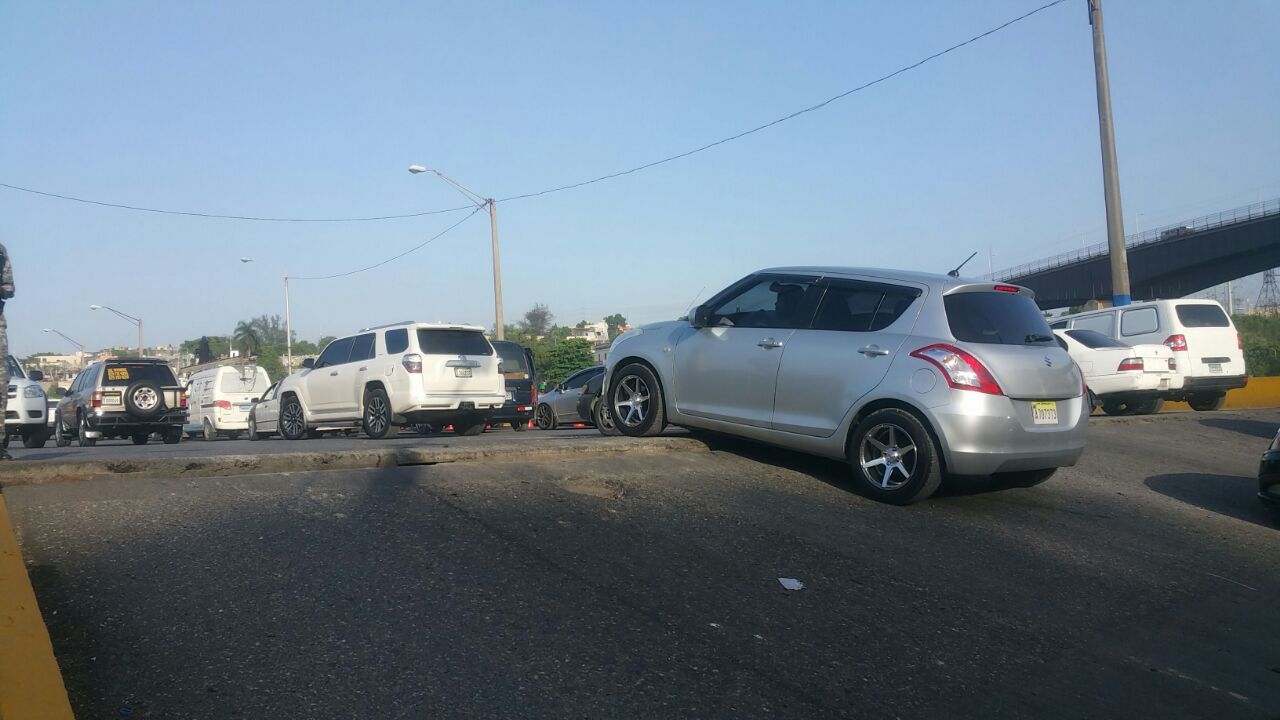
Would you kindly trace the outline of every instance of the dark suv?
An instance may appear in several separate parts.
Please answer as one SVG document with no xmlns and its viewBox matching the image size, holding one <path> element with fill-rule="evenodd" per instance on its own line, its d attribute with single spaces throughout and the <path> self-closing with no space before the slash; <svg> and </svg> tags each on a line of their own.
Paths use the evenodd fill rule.
<svg viewBox="0 0 1280 720">
<path fill-rule="evenodd" d="M 167 445 L 180 442 L 187 415 L 187 399 L 183 387 L 178 383 L 170 366 L 163 359 L 115 359 L 93 363 L 78 375 L 55 411 L 54 430 L 56 445 L 66 447 L 74 436 L 82 447 L 92 446 L 100 439 L 129 437 L 137 445 L 146 444 L 151 434 L 159 433 Z"/>
<path fill-rule="evenodd" d="M 490 425 L 511 424 L 515 431 L 524 431 L 534 416 L 534 383 L 535 369 L 532 354 L 530 350 L 515 342 L 494 340 L 490 341 L 500 358 L 499 369 L 505 380 L 506 401 L 502 408 L 495 410 L 489 420 Z"/>
</svg>

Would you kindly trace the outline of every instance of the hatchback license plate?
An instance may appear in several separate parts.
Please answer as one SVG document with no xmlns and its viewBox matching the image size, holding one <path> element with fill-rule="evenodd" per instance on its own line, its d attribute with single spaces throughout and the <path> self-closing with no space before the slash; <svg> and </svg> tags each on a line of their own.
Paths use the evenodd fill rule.
<svg viewBox="0 0 1280 720">
<path fill-rule="evenodd" d="M 455 367 L 455 376 L 459 378 L 471 378 L 473 375 L 473 369 L 469 368 Z"/>
<path fill-rule="evenodd" d="M 1033 422 L 1038 425 L 1045 424 L 1058 424 L 1058 415 L 1056 402 L 1032 402 Z"/>
<path fill-rule="evenodd" d="M 1210 373 L 1218 374 L 1223 373 L 1223 368 L 1221 363 L 1209 363 L 1208 366 Z"/>
</svg>

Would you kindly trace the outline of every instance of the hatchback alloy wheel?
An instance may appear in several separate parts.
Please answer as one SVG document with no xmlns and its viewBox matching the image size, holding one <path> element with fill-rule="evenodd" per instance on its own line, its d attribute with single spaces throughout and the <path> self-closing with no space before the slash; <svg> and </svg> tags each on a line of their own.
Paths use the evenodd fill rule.
<svg viewBox="0 0 1280 720">
<path fill-rule="evenodd" d="M 918 458 L 918 451 L 907 431 L 891 423 L 882 423 L 870 429 L 864 436 L 859 456 L 859 461 L 863 474 L 868 481 L 882 489 L 893 490 L 900 488 L 908 482 L 914 473 Z"/>
<path fill-rule="evenodd" d="M 631 428 L 637 427 L 642 424 L 650 411 L 651 401 L 651 390 L 643 379 L 636 375 L 632 375 L 621 379 L 614 391 L 614 399 L 613 406 L 616 410 L 616 422 Z"/>
</svg>

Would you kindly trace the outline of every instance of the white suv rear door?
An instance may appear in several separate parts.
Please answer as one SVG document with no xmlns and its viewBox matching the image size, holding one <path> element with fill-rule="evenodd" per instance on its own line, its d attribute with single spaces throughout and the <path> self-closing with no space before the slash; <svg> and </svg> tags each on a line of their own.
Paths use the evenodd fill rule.
<svg viewBox="0 0 1280 720">
<path fill-rule="evenodd" d="M 1239 347 L 1239 337 L 1224 309 L 1215 302 L 1203 303 L 1176 303 L 1173 309 L 1180 332 L 1185 337 L 1187 350 L 1176 354 L 1180 371 L 1187 375 L 1198 377 L 1209 377 L 1219 375 L 1245 375 L 1245 365 L 1242 351 Z M 1182 362 L 1187 362 L 1188 367 L 1183 367 Z"/>
<path fill-rule="evenodd" d="M 498 358 L 482 331 L 465 328 L 436 327 L 418 327 L 415 333 L 419 351 L 423 357 L 422 379 L 426 394 L 431 395 L 464 396 L 505 396 L 505 382 L 498 370 Z"/>
</svg>

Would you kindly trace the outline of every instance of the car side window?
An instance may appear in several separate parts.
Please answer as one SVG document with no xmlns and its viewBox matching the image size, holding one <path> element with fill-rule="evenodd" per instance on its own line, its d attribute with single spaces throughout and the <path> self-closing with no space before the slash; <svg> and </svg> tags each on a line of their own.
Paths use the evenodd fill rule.
<svg viewBox="0 0 1280 720">
<path fill-rule="evenodd" d="M 1126 336 L 1146 334 L 1158 331 L 1159 325 L 1157 312 L 1154 306 L 1132 310 L 1123 311 L 1121 315 L 1121 335 Z"/>
<path fill-rule="evenodd" d="M 1115 333 L 1115 318 L 1114 313 L 1106 313 L 1098 315 L 1076 318 L 1072 324 L 1072 329 L 1082 329 L 1093 330 L 1102 334 L 1114 337 Z"/>
<path fill-rule="evenodd" d="M 813 323 L 813 329 L 857 332 L 882 330 L 897 320 L 921 293 L 911 288 L 887 286 L 861 282 L 836 280 L 828 282 Z"/>
<path fill-rule="evenodd" d="M 792 328 L 807 327 L 812 314 L 812 305 L 805 301 L 814 286 L 811 278 L 770 276 L 748 285 L 712 307 L 710 315 L 710 325 L 718 326 L 762 328 Z"/>
<path fill-rule="evenodd" d="M 349 362 L 355 362 L 363 360 L 372 359 L 375 353 L 374 348 L 376 335 L 372 332 L 354 337 L 349 358 Z"/>
<path fill-rule="evenodd" d="M 326 347 L 317 360 L 315 367 L 320 368 L 344 364 L 348 362 L 352 344 L 353 338 L 348 337 L 335 340 Z"/>
<path fill-rule="evenodd" d="M 564 386 L 566 391 L 571 390 L 575 390 L 582 387 L 598 373 L 602 374 L 604 370 L 597 370 L 578 373 L 565 381 Z"/>
<path fill-rule="evenodd" d="M 408 338 L 408 330 L 403 328 L 385 331 L 384 340 L 387 354 L 398 354 L 406 351 L 409 343 Z"/>
</svg>

